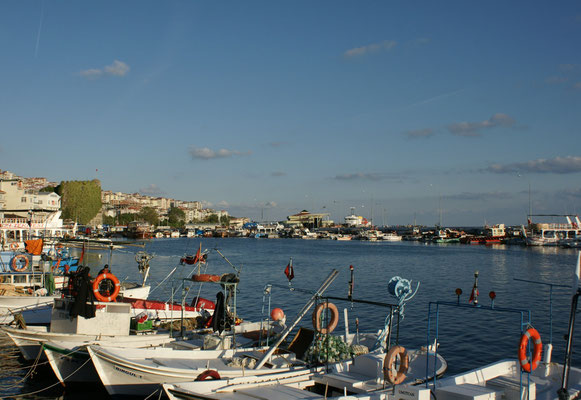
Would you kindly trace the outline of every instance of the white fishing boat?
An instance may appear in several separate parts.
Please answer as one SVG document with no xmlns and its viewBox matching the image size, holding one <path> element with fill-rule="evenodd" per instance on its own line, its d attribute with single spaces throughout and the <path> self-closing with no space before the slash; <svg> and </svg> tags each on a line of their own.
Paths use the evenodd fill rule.
<svg viewBox="0 0 581 400">
<path fill-rule="evenodd" d="M 530 215 L 528 221 L 527 227 L 522 226 L 522 232 L 527 246 L 558 246 L 576 242 L 581 240 L 581 221 L 577 215 L 546 215 Z M 567 223 L 532 223 L 532 216 L 539 217 L 564 217 Z"/>
<path fill-rule="evenodd" d="M 170 399 L 224 399 L 228 398 L 295 399 L 319 399 L 350 395 L 342 399 L 387 399 L 390 394 L 397 393 L 398 397 L 393 397 L 394 400 L 409 398 L 419 400 L 418 393 L 424 393 L 423 399 L 429 400 L 429 390 L 416 385 L 426 381 L 426 364 L 434 365 L 428 358 L 434 354 L 423 350 L 407 351 L 409 361 L 405 379 L 396 385 L 389 383 L 385 366 L 387 355 L 382 350 L 358 356 L 350 360 L 319 367 L 261 375 L 250 375 L 250 370 L 247 376 L 223 380 L 206 380 L 163 384 L 164 391 Z M 443 358 L 439 357 L 437 374 L 442 375 L 447 367 Z M 408 397 L 402 395 L 401 388 L 405 388 Z"/>
<path fill-rule="evenodd" d="M 129 304 L 109 302 L 110 303 L 97 302 L 92 305 L 81 299 L 60 298 L 54 300 L 50 326 L 29 326 L 22 328 L 5 326 L 0 327 L 12 340 L 19 349 L 25 360 L 33 360 L 41 355 L 42 344 L 49 341 L 66 342 L 70 348 L 91 343 L 100 343 L 107 342 L 122 346 L 127 345 L 138 347 L 157 346 L 172 340 L 169 334 L 144 334 L 148 331 L 131 332 L 131 309 Z"/>
<path fill-rule="evenodd" d="M 235 345 L 242 348 L 251 347 L 255 341 L 253 333 L 257 332 L 262 325 L 258 323 L 244 322 L 236 326 L 236 338 L 231 333 L 225 331 L 221 334 L 213 334 L 212 329 L 200 329 L 192 331 L 186 331 L 182 337 L 180 331 L 172 332 L 176 339 L 172 341 L 164 341 L 158 344 L 147 342 L 146 349 L 158 348 L 157 352 L 142 352 L 135 349 L 144 349 L 143 342 L 128 343 L 102 342 L 98 344 L 94 342 L 89 342 L 71 347 L 70 342 L 53 340 L 43 343 L 44 354 L 58 379 L 64 385 L 71 383 L 101 382 L 87 349 L 88 345 L 94 345 L 98 351 L 109 352 L 114 354 L 118 351 L 122 352 L 123 357 L 130 357 L 134 356 L 141 360 L 153 356 L 163 358 L 165 354 L 183 354 L 185 359 L 192 358 L 194 353 L 205 352 L 209 358 L 224 353 L 220 350 L 228 349 Z M 111 373 L 118 374 L 119 368 L 126 368 L 117 363 Z M 208 348 L 213 348 L 213 354 Z"/>
<path fill-rule="evenodd" d="M 270 374 L 250 376 L 253 371 L 248 371 L 245 377 L 218 381 L 191 381 L 163 385 L 166 394 L 172 399 L 190 399 L 194 398 L 213 399 L 244 397 L 257 398 L 304 399 L 329 397 L 350 394 L 364 398 L 384 398 L 387 394 L 395 391 L 397 385 L 414 384 L 425 382 L 433 376 L 440 376 L 447 370 L 447 364 L 443 358 L 435 353 L 435 344 L 428 349 L 408 350 L 398 345 L 390 346 L 390 331 L 392 327 L 392 317 L 395 312 L 403 314 L 403 305 L 416 294 L 411 288 L 411 282 L 395 276 L 388 284 L 389 292 L 399 300 L 397 305 L 356 299 L 352 299 L 352 274 L 348 299 L 333 298 L 364 304 L 389 307 L 390 311 L 384 329 L 378 334 L 349 334 L 347 320 L 345 335 L 340 339 L 336 336 L 328 335 L 318 336 L 306 354 L 314 351 L 319 354 L 317 360 L 326 367 L 289 371 L 282 371 Z M 313 315 L 314 328 L 321 333 L 336 327 L 337 314 L 336 307 L 327 301 L 318 305 Z M 324 329 L 318 320 L 325 308 L 334 311 L 329 323 Z M 352 345 L 358 343 L 358 347 L 352 346 L 353 356 L 343 357 L 345 345 Z M 419 391 L 413 388 L 408 391 L 411 395 L 398 398 L 413 398 Z M 424 399 L 429 400 L 429 389 L 424 392 Z M 388 351 L 382 347 L 387 341 Z M 375 350 L 367 352 L 367 348 Z"/>
<path fill-rule="evenodd" d="M 402 236 L 399 235 L 394 231 L 390 232 L 383 233 L 382 237 L 381 235 L 381 240 L 392 242 L 395 242 L 402 241 Z"/>
<path fill-rule="evenodd" d="M 178 382 L 198 379 L 202 380 L 208 377 L 233 378 L 248 374 L 259 375 L 305 369 L 307 365 L 304 361 L 297 359 L 293 351 L 277 351 L 281 343 L 314 304 L 317 296 L 313 296 L 300 312 L 298 316 L 290 326 L 284 328 L 273 344 L 268 349 L 249 349 L 208 351 L 189 351 L 166 349 L 137 350 L 89 346 L 88 350 L 102 383 L 110 395 L 137 395 L 146 396 L 157 390 L 159 384 L 167 382 Z M 316 293 L 324 293 L 339 273 L 334 270 L 319 288 Z M 125 371 L 124 375 L 118 372 Z"/>
<path fill-rule="evenodd" d="M 465 399 L 495 399 L 499 398 L 513 400 L 560 400 L 577 399 L 581 397 L 581 368 L 571 366 L 575 316 L 577 312 L 578 299 L 581 294 L 580 278 L 581 274 L 581 252 L 579 252 L 573 282 L 574 293 L 572 297 L 568 331 L 566 337 L 565 361 L 560 364 L 552 360 L 552 343 L 544 344 L 538 331 L 523 318 L 522 333 L 518 350 L 518 359 L 505 359 L 464 372 L 444 379 L 430 381 L 429 386 L 438 400 Z M 514 309 L 500 309 L 499 312 L 514 312 Z M 529 310 L 525 310 L 521 315 L 526 316 Z M 543 282 L 524 281 L 549 285 Z M 493 306 L 488 310 L 495 310 Z M 475 310 L 483 306 L 479 305 Z"/>
</svg>

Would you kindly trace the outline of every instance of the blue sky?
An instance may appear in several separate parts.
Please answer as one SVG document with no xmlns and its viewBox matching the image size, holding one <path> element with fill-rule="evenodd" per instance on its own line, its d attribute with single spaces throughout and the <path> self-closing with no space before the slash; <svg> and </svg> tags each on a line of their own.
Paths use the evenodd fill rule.
<svg viewBox="0 0 581 400">
<path fill-rule="evenodd" d="M 533 213 L 581 213 L 581 3 L 577 1 L 548 2 L 526 1 L 373 1 L 213 2 L 191 1 L 1 1 L 0 6 L 0 47 L 2 51 L 0 86 L 0 168 L 25 176 L 44 176 L 53 181 L 100 178 L 103 189 L 199 201 L 237 216 L 274 220 L 299 211 L 329 212 L 334 220 L 341 222 L 351 209 L 379 224 L 437 223 L 441 212 L 443 225 L 525 224 L 530 195 Z"/>
</svg>

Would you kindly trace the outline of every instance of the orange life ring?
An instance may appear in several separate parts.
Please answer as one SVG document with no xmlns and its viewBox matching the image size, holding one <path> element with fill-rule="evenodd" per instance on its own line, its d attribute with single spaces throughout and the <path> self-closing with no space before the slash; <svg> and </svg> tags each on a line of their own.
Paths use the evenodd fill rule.
<svg viewBox="0 0 581 400">
<path fill-rule="evenodd" d="M 18 243 L 14 242 L 13 241 L 10 245 L 10 249 L 14 251 L 18 249 L 19 246 Z"/>
<path fill-rule="evenodd" d="M 313 327 L 315 328 L 317 332 L 324 334 L 330 334 L 336 327 L 338 323 L 339 319 L 339 313 L 337 307 L 332 303 L 324 302 L 317 305 L 313 313 L 312 318 Z M 326 327 L 321 327 L 321 315 L 323 311 L 328 308 L 332 315 L 330 321 Z"/>
<path fill-rule="evenodd" d="M 120 283 L 117 277 L 110 273 L 102 273 L 96 277 L 94 281 L 92 286 L 94 295 L 97 300 L 103 302 L 111 302 L 115 300 L 120 291 Z M 102 295 L 99 290 L 100 283 L 106 279 L 111 280 L 115 286 L 113 293 L 108 296 Z"/>
<path fill-rule="evenodd" d="M 191 280 L 197 282 L 219 282 L 221 278 L 219 275 L 203 274 L 199 274 L 195 275 L 192 275 Z"/>
<path fill-rule="evenodd" d="M 405 348 L 401 346 L 397 345 L 391 348 L 387 353 L 385 357 L 384 362 L 383 371 L 385 380 L 394 385 L 400 384 L 405 380 L 406 376 L 409 366 L 409 357 Z M 398 356 L 400 357 L 400 364 L 396 374 L 394 370 L 394 365 Z"/>
<path fill-rule="evenodd" d="M 220 380 L 221 378 L 217 370 L 207 370 L 203 372 L 194 380 L 197 381 L 203 381 L 208 379 L 209 377 L 213 380 Z"/>
<path fill-rule="evenodd" d="M 29 259 L 24 254 L 20 254 L 13 257 L 11 264 L 12 269 L 16 272 L 21 272 L 25 270 L 29 265 Z M 19 265 L 19 260 L 24 260 L 24 264 L 23 265 Z"/>
<path fill-rule="evenodd" d="M 541 359 L 542 349 L 542 343 L 540 335 L 538 331 L 534 328 L 530 328 L 522 334 L 520 342 L 519 353 L 518 357 L 521 365 L 522 370 L 529 373 L 537 368 L 539 364 Z M 534 347 L 533 352 L 533 357 L 530 363 L 527 357 L 527 346 L 529 339 L 533 340 Z"/>
</svg>

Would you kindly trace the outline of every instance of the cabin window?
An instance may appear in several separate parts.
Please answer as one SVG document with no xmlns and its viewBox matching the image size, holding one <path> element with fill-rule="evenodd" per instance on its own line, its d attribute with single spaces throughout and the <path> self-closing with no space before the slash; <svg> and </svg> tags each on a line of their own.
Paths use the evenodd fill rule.
<svg viewBox="0 0 581 400">
<path fill-rule="evenodd" d="M 576 232 L 574 231 L 568 231 L 567 237 L 570 238 L 575 238 L 576 236 Z"/>
<path fill-rule="evenodd" d="M 555 231 L 549 230 L 544 232 L 544 237 L 547 238 L 555 238 Z"/>
</svg>

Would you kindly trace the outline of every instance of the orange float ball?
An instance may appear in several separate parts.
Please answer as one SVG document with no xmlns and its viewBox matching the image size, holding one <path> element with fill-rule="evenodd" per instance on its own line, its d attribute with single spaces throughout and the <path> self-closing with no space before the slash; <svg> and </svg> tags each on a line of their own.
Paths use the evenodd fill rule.
<svg viewBox="0 0 581 400">
<path fill-rule="evenodd" d="M 285 316 L 283 310 L 280 308 L 274 308 L 271 312 L 271 319 L 275 321 L 282 320 L 284 317 Z"/>
</svg>

